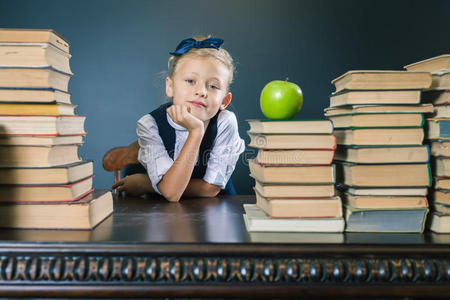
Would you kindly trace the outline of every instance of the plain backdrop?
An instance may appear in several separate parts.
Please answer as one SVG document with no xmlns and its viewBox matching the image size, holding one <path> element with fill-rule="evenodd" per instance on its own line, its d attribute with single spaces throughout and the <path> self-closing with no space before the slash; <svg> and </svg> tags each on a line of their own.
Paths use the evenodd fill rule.
<svg viewBox="0 0 450 300">
<path fill-rule="evenodd" d="M 401 70 L 407 64 L 450 52 L 450 1 L 369 0 L 307 0 L 303 1 L 287 0 L 228 0 L 224 1 L 190 0 L 151 1 L 147 0 L 57 0 L 0 0 L 0 27 L 53 29 L 69 41 L 72 56 L 71 67 L 74 75 L 68 84 L 73 103 L 78 105 L 76 113 L 87 117 L 85 125 L 88 134 L 79 152 L 81 158 L 94 160 L 94 188 L 109 188 L 113 182 L 113 174 L 103 170 L 101 162 L 104 153 L 110 148 L 129 144 L 136 140 L 136 121 L 165 101 L 164 84 L 169 54 L 182 39 L 196 35 L 212 34 L 225 40 L 224 46 L 235 58 L 237 70 L 232 86 L 233 100 L 230 109 L 236 113 L 241 137 L 248 143 L 246 119 L 263 117 L 259 105 L 260 93 L 266 82 L 288 78 L 301 86 L 304 97 L 303 107 L 296 119 L 324 119 L 323 110 L 328 106 L 330 93 L 334 91 L 331 80 L 350 70 L 361 69 Z M 256 150 L 248 147 L 237 164 L 232 178 L 239 194 L 251 194 L 253 185 L 246 160 L 255 155 Z"/>
</svg>

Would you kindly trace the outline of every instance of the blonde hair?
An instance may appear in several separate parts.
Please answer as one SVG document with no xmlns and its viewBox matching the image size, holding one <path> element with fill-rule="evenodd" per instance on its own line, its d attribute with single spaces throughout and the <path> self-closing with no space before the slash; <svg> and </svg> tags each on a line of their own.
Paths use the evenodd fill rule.
<svg viewBox="0 0 450 300">
<path fill-rule="evenodd" d="M 213 48 L 193 48 L 184 54 L 175 56 L 173 55 L 169 58 L 168 65 L 169 77 L 173 78 L 175 72 L 178 64 L 181 59 L 188 57 L 211 57 L 216 59 L 225 65 L 228 69 L 230 73 L 228 83 L 228 87 L 232 82 L 234 73 L 234 69 L 235 69 L 233 60 L 231 56 L 228 51 L 222 48 L 217 49 Z M 211 37 L 212 36 L 200 36 L 198 37 L 193 37 L 193 39 L 197 41 L 201 41 Z"/>
</svg>

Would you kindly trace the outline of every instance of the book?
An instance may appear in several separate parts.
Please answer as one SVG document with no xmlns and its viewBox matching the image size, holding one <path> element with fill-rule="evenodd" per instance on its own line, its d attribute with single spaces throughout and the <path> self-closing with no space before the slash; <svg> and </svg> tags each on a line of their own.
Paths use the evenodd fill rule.
<svg viewBox="0 0 450 300">
<path fill-rule="evenodd" d="M 272 150 L 263 149 L 259 149 L 256 158 L 256 162 L 260 164 L 275 165 L 328 165 L 332 163 L 335 151 L 333 150 L 318 150 L 298 149 L 280 150 L 276 149 Z"/>
<path fill-rule="evenodd" d="M 6 103 L 0 102 L 0 115 L 74 115 L 74 110 L 76 105 L 61 103 L 54 103 L 50 104 L 44 103 Z"/>
<path fill-rule="evenodd" d="M 431 204 L 433 211 L 438 212 L 445 214 L 450 215 L 450 205 L 446 203 L 442 203 L 434 201 L 430 203 Z"/>
<path fill-rule="evenodd" d="M 337 196 L 330 198 L 312 198 L 300 197 L 296 198 L 276 197 L 265 197 L 261 195 L 256 191 L 256 205 L 269 216 L 273 218 L 333 218 L 342 217 L 342 206 L 341 199 Z"/>
<path fill-rule="evenodd" d="M 434 110 L 432 104 L 428 103 L 429 104 L 413 105 L 354 105 L 338 107 L 331 107 L 324 109 L 325 115 L 326 117 L 353 114 L 368 114 L 391 113 L 395 113 L 399 114 L 406 113 L 432 113 Z"/>
<path fill-rule="evenodd" d="M 450 157 L 450 140 L 434 140 L 430 142 L 431 146 L 431 155 L 436 156 L 445 156 Z"/>
<path fill-rule="evenodd" d="M 424 118 L 422 114 L 410 113 L 412 114 L 400 113 L 402 114 L 392 113 L 362 114 L 357 113 L 350 114 L 344 115 L 327 116 L 333 123 L 335 128 L 391 128 L 398 127 L 402 128 L 409 127 L 422 127 L 424 122 Z"/>
<path fill-rule="evenodd" d="M 49 67 L 67 74 L 72 74 L 69 62 L 71 55 L 68 53 L 61 50 L 49 43 L 31 44 L 15 43 L 10 43 L 0 42 L 0 66 L 5 67 L 23 67 L 44 68 Z"/>
<path fill-rule="evenodd" d="M 47 146 L 0 146 L 0 167 L 11 166 L 41 167 L 72 163 L 81 161 L 78 155 L 78 145 L 69 145 Z"/>
<path fill-rule="evenodd" d="M 441 189 L 444 190 L 450 190 L 450 178 L 446 177 L 435 177 L 434 180 L 434 188 L 437 190 Z"/>
<path fill-rule="evenodd" d="M 68 90 L 68 85 L 71 75 L 67 74 L 48 68 L 16 68 L 0 67 L 0 88 L 51 88 L 67 92 Z"/>
<path fill-rule="evenodd" d="M 353 195 L 349 193 L 344 193 L 342 197 L 343 202 L 348 205 L 352 207 L 358 208 L 377 209 L 388 209 L 393 208 L 397 209 L 404 208 L 422 208 L 428 206 L 427 198 L 424 196 L 390 196 L 386 195 L 372 196 L 359 196 Z"/>
<path fill-rule="evenodd" d="M 450 139 L 450 119 L 434 118 L 428 118 L 426 123 L 427 127 L 426 126 L 427 139 Z"/>
<path fill-rule="evenodd" d="M 344 235 L 340 232 L 343 231 L 343 218 L 325 218 L 321 219 L 312 219 L 313 222 L 318 226 L 326 228 L 321 230 L 325 230 L 330 232 L 307 232 L 309 231 L 301 232 L 270 232 L 250 231 L 248 234 L 252 243 L 276 243 L 278 244 L 283 243 L 287 244 L 291 243 L 299 243 L 303 244 L 307 243 L 320 244 L 340 244 L 345 242 Z M 303 219 L 303 224 L 307 224 L 312 220 L 311 219 Z M 293 219 L 284 219 L 288 221 Z M 325 219 L 325 222 L 321 221 Z M 342 230 L 340 229 L 342 225 Z"/>
<path fill-rule="evenodd" d="M 70 116 L 45 116 L 13 115 L 0 115 L 0 135 L 45 135 L 49 136 L 66 135 L 85 135 L 84 126 L 85 117 L 76 115 Z"/>
<path fill-rule="evenodd" d="M 423 60 L 407 65 L 404 68 L 408 71 L 434 72 L 438 72 L 442 70 L 446 70 L 450 69 L 450 54 L 443 54 L 445 55 L 441 55 Z"/>
<path fill-rule="evenodd" d="M 430 89 L 437 90 L 446 90 L 450 89 L 450 70 L 446 70 L 446 72 L 444 72 L 437 74 L 432 74 L 432 84 L 430 88 Z"/>
<path fill-rule="evenodd" d="M 401 163 L 428 163 L 429 159 L 429 147 L 425 145 L 423 146 L 388 147 L 338 147 L 335 156 L 335 160 L 363 164 L 378 164 Z"/>
<path fill-rule="evenodd" d="M 450 233 L 450 214 L 445 214 L 437 212 L 432 212 L 430 218 L 430 230 L 437 233 Z"/>
<path fill-rule="evenodd" d="M 422 145 L 424 137 L 424 130 L 421 128 L 360 128 L 358 129 L 339 129 L 335 130 L 336 141 L 338 145 L 357 146 L 381 146 Z"/>
<path fill-rule="evenodd" d="M 35 146 L 42 146 L 65 145 L 79 145 L 83 144 L 83 135 L 54 136 L 50 136 L 16 135 L 0 135 L 0 145 Z"/>
<path fill-rule="evenodd" d="M 249 167 L 252 176 L 259 181 L 265 183 L 292 183 L 315 184 L 327 184 L 335 182 L 335 170 L 333 165 L 265 165 L 257 163 L 255 160 L 249 160 Z"/>
<path fill-rule="evenodd" d="M 335 191 L 334 184 L 291 184 L 279 183 L 281 184 L 273 183 L 263 183 L 255 180 L 255 185 L 254 189 L 261 195 L 265 197 L 304 197 L 329 198 L 335 196 Z"/>
<path fill-rule="evenodd" d="M 66 202 L 78 200 L 85 196 L 92 191 L 93 176 L 85 178 L 78 181 L 65 184 L 16 184 L 0 185 L 0 193 L 2 196 L 0 202 L 12 202 L 16 203 L 21 202 Z"/>
<path fill-rule="evenodd" d="M 450 189 L 436 189 L 436 186 L 432 194 L 432 202 L 435 202 L 447 205 L 450 205 Z"/>
<path fill-rule="evenodd" d="M 62 103 L 71 104 L 70 94 L 68 93 L 53 89 L 31 89 L 9 88 L 0 88 L 0 102 L 10 102 L 17 103 L 15 102 L 32 103 Z"/>
<path fill-rule="evenodd" d="M 344 184 L 349 186 L 364 187 L 427 187 L 431 185 L 431 178 L 429 164 L 390 164 L 368 165 L 363 165 L 347 163 L 336 164 L 339 172 L 338 173 L 342 177 L 340 181 Z"/>
<path fill-rule="evenodd" d="M 356 196 L 425 196 L 429 193 L 427 187 L 387 187 L 383 188 L 375 187 L 370 188 L 360 187 L 341 186 L 347 193 Z"/>
<path fill-rule="evenodd" d="M 250 127 L 249 133 L 270 134 L 329 134 L 333 133 L 333 124 L 328 120 L 259 120 L 251 119 L 247 121 Z"/>
<path fill-rule="evenodd" d="M 343 218 L 287 218 L 270 218 L 254 204 L 243 204 L 245 212 L 243 215 L 245 225 L 248 232 L 343 232 L 345 224 Z"/>
<path fill-rule="evenodd" d="M 92 229 L 113 213 L 113 199 L 110 191 L 96 190 L 77 201 L 69 202 L 21 203 L 0 203 L 0 228 L 6 228 L 39 229 L 82 229 L 87 230 Z"/>
<path fill-rule="evenodd" d="M 450 105 L 438 105 L 434 106 L 432 117 L 435 118 L 450 118 Z"/>
<path fill-rule="evenodd" d="M 435 157 L 432 162 L 433 162 L 433 175 L 439 177 L 450 177 L 450 157 Z"/>
<path fill-rule="evenodd" d="M 428 212 L 428 207 L 416 208 L 411 208 L 407 209 L 403 208 L 397 209 L 362 209 L 353 207 L 349 205 L 345 205 L 346 232 L 382 232 L 415 233 L 421 233 L 424 231 L 426 216 Z"/>
<path fill-rule="evenodd" d="M 351 90 L 374 90 L 413 89 L 426 89 L 431 86 L 432 80 L 430 73 L 426 72 L 391 71 L 377 70 L 353 70 L 345 73 L 332 81 L 336 88 L 336 92 L 346 89 Z"/>
<path fill-rule="evenodd" d="M 336 149 L 336 139 L 334 135 L 330 134 L 318 134 L 314 135 L 308 134 L 258 134 L 248 133 L 250 138 L 249 146 L 252 147 L 262 149 Z"/>
<path fill-rule="evenodd" d="M 48 167 L 0 167 L 0 184 L 67 184 L 81 180 L 81 179 L 89 177 L 93 175 L 93 162 L 88 160 L 84 160 L 79 162 L 64 165 L 60 165 Z"/>
<path fill-rule="evenodd" d="M 335 93 L 330 96 L 330 108 L 339 107 L 349 105 L 383 105 L 406 104 L 419 104 L 421 101 L 421 90 L 380 90 L 345 90 Z"/>
<path fill-rule="evenodd" d="M 22 29 L 4 28 L 0 28 L 0 42 L 15 43 L 48 43 L 69 54 L 69 43 L 59 34 L 52 30 L 46 29 Z"/>
<path fill-rule="evenodd" d="M 432 103 L 435 105 L 445 105 L 450 104 L 450 89 L 446 89 L 448 90 L 433 90 L 423 91 L 422 94 L 422 98 L 421 100 L 426 103 Z"/>
</svg>

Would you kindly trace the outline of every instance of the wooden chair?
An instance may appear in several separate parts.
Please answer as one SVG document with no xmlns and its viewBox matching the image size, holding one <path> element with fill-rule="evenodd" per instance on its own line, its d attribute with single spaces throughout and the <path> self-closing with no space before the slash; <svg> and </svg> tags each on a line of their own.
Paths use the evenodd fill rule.
<svg viewBox="0 0 450 300">
<path fill-rule="evenodd" d="M 139 147 L 137 141 L 127 146 L 115 147 L 106 152 L 103 158 L 103 168 L 108 171 L 113 171 L 115 175 L 115 183 L 120 179 L 120 173 L 122 169 L 129 165 L 134 165 L 139 163 L 137 159 L 137 155 Z"/>
</svg>

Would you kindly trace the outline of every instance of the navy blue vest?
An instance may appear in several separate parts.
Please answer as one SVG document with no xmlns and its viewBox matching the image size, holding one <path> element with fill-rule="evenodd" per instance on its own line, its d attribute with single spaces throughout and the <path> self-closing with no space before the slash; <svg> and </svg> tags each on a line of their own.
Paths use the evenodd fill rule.
<svg viewBox="0 0 450 300">
<path fill-rule="evenodd" d="M 203 178 L 206 171 L 207 165 L 211 150 L 217 134 L 217 119 L 219 111 L 210 121 L 205 131 L 199 150 L 199 158 L 192 172 L 191 178 Z M 169 123 L 167 119 L 166 110 L 168 107 L 172 105 L 172 101 L 168 103 L 164 104 L 150 113 L 150 114 L 155 120 L 158 128 L 158 132 L 170 157 L 174 159 L 174 149 L 176 141 L 176 135 L 175 130 Z M 126 175 L 137 173 L 146 173 L 145 168 L 141 164 L 137 165 L 130 165 L 126 167 L 125 174 Z M 227 183 L 224 189 L 221 190 L 220 194 L 226 194 L 235 195 L 236 192 L 232 183 L 231 178 Z"/>
</svg>

